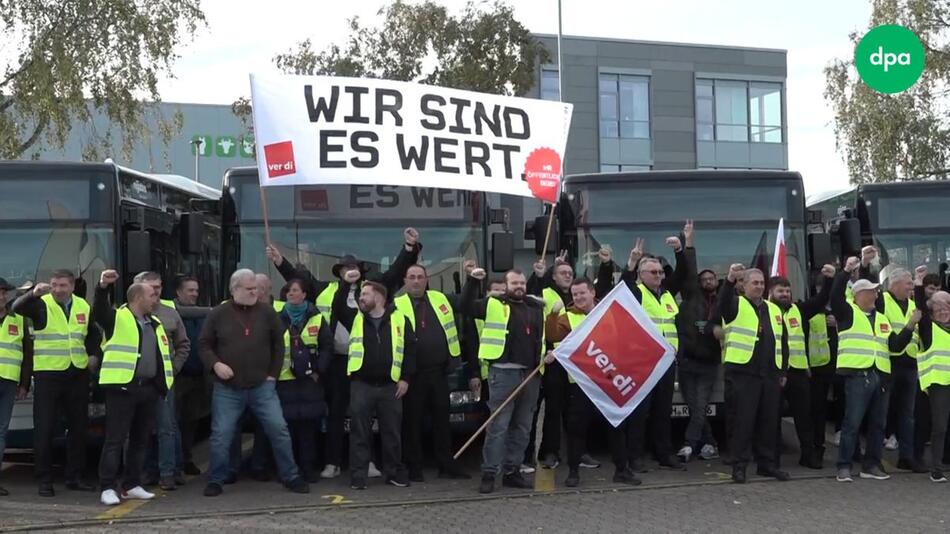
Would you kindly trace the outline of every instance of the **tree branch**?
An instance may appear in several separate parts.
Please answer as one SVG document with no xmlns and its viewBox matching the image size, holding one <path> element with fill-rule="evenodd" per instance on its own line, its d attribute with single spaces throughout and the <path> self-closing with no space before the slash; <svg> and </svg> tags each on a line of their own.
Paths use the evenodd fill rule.
<svg viewBox="0 0 950 534">
<path fill-rule="evenodd" d="M 15 154 L 19 157 L 24 152 L 35 144 L 49 123 L 49 115 L 44 113 L 40 118 L 40 121 L 35 128 L 31 136 L 23 143 L 19 146 Z"/>
</svg>

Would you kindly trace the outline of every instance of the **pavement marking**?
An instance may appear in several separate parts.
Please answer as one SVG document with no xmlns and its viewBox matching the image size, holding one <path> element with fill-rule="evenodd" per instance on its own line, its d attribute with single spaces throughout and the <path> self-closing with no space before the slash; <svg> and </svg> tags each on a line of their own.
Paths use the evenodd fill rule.
<svg viewBox="0 0 950 534">
<path fill-rule="evenodd" d="M 95 519 L 100 520 L 112 520 L 122 518 L 149 502 L 149 500 L 131 499 L 133 500 L 127 500 L 120 504 L 110 508 L 105 512 L 96 516 Z M 156 498 L 164 496 L 164 492 L 155 492 Z"/>
<path fill-rule="evenodd" d="M 723 472 L 703 472 L 704 476 L 713 476 L 717 477 L 718 480 L 730 480 L 732 476 L 728 474 Z"/>
<path fill-rule="evenodd" d="M 556 487 L 555 476 L 555 470 L 543 468 L 539 466 L 535 471 L 534 484 L 534 491 L 539 492 L 549 492 L 554 491 Z"/>
<path fill-rule="evenodd" d="M 329 499 L 331 505 L 352 504 L 354 501 L 348 499 L 342 495 L 334 495 L 321 495 L 321 499 Z"/>
</svg>

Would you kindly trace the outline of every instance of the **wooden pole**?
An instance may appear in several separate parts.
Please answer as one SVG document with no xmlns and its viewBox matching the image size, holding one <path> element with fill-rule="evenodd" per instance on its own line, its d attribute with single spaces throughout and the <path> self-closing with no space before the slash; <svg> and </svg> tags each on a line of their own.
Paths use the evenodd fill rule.
<svg viewBox="0 0 950 534">
<path fill-rule="evenodd" d="M 259 186 L 261 205 L 263 220 L 264 224 L 265 238 L 265 245 L 271 245 L 269 226 L 267 203 L 265 191 L 263 186 Z"/>
<path fill-rule="evenodd" d="M 521 391 L 535 375 L 539 373 L 543 365 L 543 360 L 523 381 L 488 418 L 483 424 L 454 455 L 453 459 L 458 459 L 462 454 L 477 438 L 499 414 Z"/>
</svg>

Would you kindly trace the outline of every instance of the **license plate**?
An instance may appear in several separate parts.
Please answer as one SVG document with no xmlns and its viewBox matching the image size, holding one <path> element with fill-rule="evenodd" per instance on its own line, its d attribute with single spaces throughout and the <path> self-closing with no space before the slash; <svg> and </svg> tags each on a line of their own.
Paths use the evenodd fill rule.
<svg viewBox="0 0 950 534">
<path fill-rule="evenodd" d="M 688 405 L 673 405 L 671 415 L 672 418 L 684 418 L 689 417 L 689 409 Z M 706 408 L 706 413 L 707 417 L 715 417 L 717 413 L 717 406 L 714 404 L 709 404 Z"/>
</svg>

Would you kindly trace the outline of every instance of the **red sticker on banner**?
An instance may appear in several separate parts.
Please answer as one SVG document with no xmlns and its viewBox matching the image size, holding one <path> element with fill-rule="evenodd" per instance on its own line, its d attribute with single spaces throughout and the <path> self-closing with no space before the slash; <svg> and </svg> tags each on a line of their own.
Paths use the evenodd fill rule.
<svg viewBox="0 0 950 534">
<path fill-rule="evenodd" d="M 524 167 L 524 176 L 533 195 L 540 200 L 556 204 L 561 176 L 561 156 L 551 148 L 541 148 L 535 150 L 527 157 Z"/>
</svg>

